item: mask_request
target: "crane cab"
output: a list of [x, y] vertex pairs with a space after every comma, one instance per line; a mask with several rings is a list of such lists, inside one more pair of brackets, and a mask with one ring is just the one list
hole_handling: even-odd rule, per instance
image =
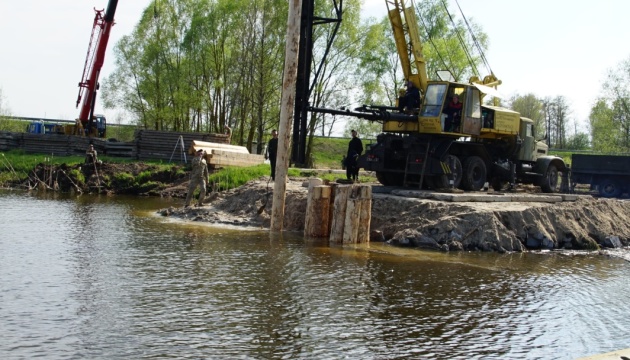
[[473, 85], [444, 81], [439, 82], [431, 82], [427, 85], [418, 114], [418, 122], [400, 123], [396, 121], [385, 121], [383, 128], [384, 132], [416, 132], [428, 134], [445, 134], [457, 136], [477, 136], [481, 134], [482, 122], [481, 104], [482, 92]]

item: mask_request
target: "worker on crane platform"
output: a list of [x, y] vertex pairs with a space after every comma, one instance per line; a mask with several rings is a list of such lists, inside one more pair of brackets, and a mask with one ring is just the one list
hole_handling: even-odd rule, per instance
[[420, 92], [419, 90], [412, 81], [407, 81], [406, 84], [407, 87], [404, 96], [399, 98], [399, 111], [409, 114], [415, 113], [415, 110], [420, 107]]

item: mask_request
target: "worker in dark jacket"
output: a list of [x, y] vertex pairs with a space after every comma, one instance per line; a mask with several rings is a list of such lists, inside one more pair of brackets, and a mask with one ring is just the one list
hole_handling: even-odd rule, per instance
[[265, 154], [265, 159], [270, 159], [271, 175], [272, 180], [275, 180], [275, 172], [276, 162], [278, 143], [278, 134], [275, 129], [271, 131], [272, 138], [269, 140]]
[[406, 82], [407, 87], [404, 96], [399, 98], [399, 110], [408, 114], [414, 113], [416, 108], [417, 110], [420, 106], [420, 91], [411, 80]]
[[358, 138], [356, 130], [351, 130], [351, 134], [352, 138], [349, 143], [348, 149], [345, 160], [346, 171], [347, 179], [350, 180], [356, 181], [358, 178], [359, 169], [358, 164], [358, 157], [363, 153], [363, 148], [362, 141]]
[[448, 104], [444, 112], [446, 113], [447, 117], [445, 121], [445, 127], [444, 131], [450, 132], [454, 132], [459, 131], [459, 126], [461, 122], [461, 115], [463, 104], [459, 101], [459, 97], [456, 93], [452, 98], [452, 99]]

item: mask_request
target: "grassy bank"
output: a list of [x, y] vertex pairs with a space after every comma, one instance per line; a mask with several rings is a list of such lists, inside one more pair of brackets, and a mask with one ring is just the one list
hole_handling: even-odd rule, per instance
[[[81, 156], [68, 156], [56, 157], [51, 155], [39, 154], [28, 154], [21, 150], [13, 150], [0, 153], [0, 185], [5, 186], [12, 183], [26, 179], [29, 175], [38, 165], [43, 164], [50, 166], [58, 166], [64, 164], [69, 166], [73, 166], [84, 163], [85, 157]], [[121, 158], [104, 156], [99, 156], [99, 159], [105, 162], [111, 163], [126, 164], [135, 163], [137, 160]], [[160, 171], [171, 168], [173, 164], [163, 164], [160, 162], [150, 162], [150, 164], [158, 166]]]
[[[21, 150], [13, 150], [0, 153], [0, 186], [6, 187], [29, 178], [35, 168], [42, 164], [52, 168], [64, 164], [71, 167], [84, 164], [84, 156], [70, 156], [58, 157], [42, 154], [28, 154]], [[270, 164], [261, 164], [253, 167], [233, 167], [223, 168], [212, 172], [210, 176], [210, 184], [218, 191], [234, 188], [242, 185], [253, 179], [269, 176], [270, 172]], [[151, 182], [154, 177], [147, 173], [133, 174], [129, 171], [121, 171], [121, 173], [113, 174], [109, 177], [118, 180], [126, 180], [117, 183], [134, 183], [134, 187], [141, 188], [147, 183]], [[319, 177], [325, 180], [333, 181], [339, 178], [346, 178], [344, 174], [326, 173], [320, 173], [315, 171], [291, 168], [287, 171], [290, 177]], [[155, 173], [172, 171], [173, 164], [165, 163], [161, 161], [147, 161], [143, 163], [155, 166], [151, 171]], [[115, 157], [99, 156], [99, 159], [108, 164], [135, 164], [137, 160]], [[337, 154], [328, 153], [322, 151], [320, 157], [333, 160], [337, 158]], [[77, 182], [81, 183], [85, 182], [79, 171], [74, 171]], [[363, 182], [374, 181], [374, 178], [361, 176], [359, 180]], [[189, 166], [183, 165], [179, 171], [189, 171]], [[328, 149], [323, 140], [321, 149]], [[106, 174], [101, 174], [103, 178], [108, 178]], [[119, 167], [120, 170], [126, 167]]]

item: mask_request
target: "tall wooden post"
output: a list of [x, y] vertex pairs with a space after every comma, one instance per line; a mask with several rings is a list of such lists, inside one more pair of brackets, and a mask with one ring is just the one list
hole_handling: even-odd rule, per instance
[[289, 152], [291, 133], [291, 127], [296, 94], [295, 91], [297, 75], [298, 53], [299, 47], [302, 0], [289, 0], [289, 7], [285, 51], [285, 63], [282, 88], [282, 93], [277, 155], [271, 219], [270, 231], [283, 231], [284, 210], [286, 195], [286, 185], [290, 154]]

